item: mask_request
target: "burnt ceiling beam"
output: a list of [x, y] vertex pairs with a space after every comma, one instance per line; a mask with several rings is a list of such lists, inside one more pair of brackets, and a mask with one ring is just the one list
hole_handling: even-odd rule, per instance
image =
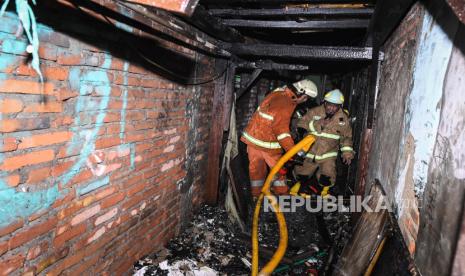
[[[232, 53], [238, 56], [263, 57], [274, 57], [296, 59], [302, 60], [303, 59], [326, 60], [372, 60], [372, 47], [335, 47], [313, 46], [277, 45], [279, 44], [230, 44], [228, 50]], [[379, 59], [383, 60], [383, 55], [381, 52]]]
[[277, 21], [255, 20], [229, 19], [222, 21], [227, 25], [232, 27], [249, 28], [274, 29], [341, 29], [359, 29], [368, 28], [369, 23], [369, 19], [356, 19], [334, 20], [314, 20], [301, 22], [293, 21]]
[[195, 48], [207, 53], [220, 56], [228, 57], [231, 55], [224, 50], [219, 41], [201, 32], [194, 27], [178, 19], [168, 12], [161, 10], [130, 3], [118, 1], [104, 0], [78, 1], [80, 0], [64, 0], [70, 2], [83, 4], [87, 2], [99, 5], [106, 8], [127, 18], [131, 21], [135, 21], [151, 28], [167, 36], [171, 37], [175, 40], [181, 41], [189, 44]]
[[190, 16], [193, 12], [199, 0], [168, 0], [170, 1], [164, 0], [126, 0], [129, 2], [142, 5], [154, 7], [177, 13], [184, 15]]
[[296, 16], [351, 16], [368, 17], [373, 14], [373, 8], [282, 8], [278, 9], [210, 9], [209, 11], [212, 15], [224, 18], [249, 17], [273, 17]]
[[243, 88], [237, 92], [236, 96], [236, 100], [239, 100], [240, 97], [244, 95], [252, 88], [253, 84], [257, 81], [260, 74], [262, 73], [263, 69], [255, 69], [252, 73], [249, 80]]
[[211, 15], [205, 8], [198, 5], [191, 17], [186, 19], [188, 21], [192, 24], [198, 28], [211, 36], [224, 41], [229, 42], [244, 42], [245, 39], [240, 32], [235, 29], [224, 24], [221, 19]]
[[309, 67], [305, 65], [295, 64], [291, 64], [277, 63], [270, 60], [261, 60], [259, 61], [241, 61], [236, 63], [236, 67], [238, 68], [253, 69], [274, 70], [287, 70], [298, 71], [307, 70], [310, 68]]

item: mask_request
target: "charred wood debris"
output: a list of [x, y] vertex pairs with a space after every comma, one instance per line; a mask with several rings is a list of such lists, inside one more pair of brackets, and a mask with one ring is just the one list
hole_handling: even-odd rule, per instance
[[[205, 205], [198, 212], [183, 233], [173, 239], [161, 250], [148, 255], [135, 263], [133, 269], [134, 275], [201, 275], [205, 276], [216, 275], [250, 275], [251, 243], [250, 233], [244, 233], [228, 218], [228, 214], [224, 209]], [[302, 208], [295, 212], [285, 214], [289, 235], [289, 245], [285, 256], [273, 275], [329, 275], [337, 259], [350, 235], [349, 213], [331, 213], [319, 214], [311, 213]], [[278, 244], [279, 238], [278, 224], [272, 212], [262, 213], [260, 219], [259, 240], [260, 248], [259, 252], [260, 260], [260, 266], [266, 264], [273, 254]], [[247, 229], [252, 229], [249, 224]]]

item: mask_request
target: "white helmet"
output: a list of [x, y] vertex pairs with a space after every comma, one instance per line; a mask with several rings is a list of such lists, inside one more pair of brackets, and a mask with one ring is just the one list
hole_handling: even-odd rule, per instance
[[303, 79], [303, 80], [293, 83], [293, 85], [299, 93], [303, 93], [313, 98], [317, 97], [318, 91], [316, 84], [312, 81], [307, 79]]
[[324, 100], [327, 102], [329, 102], [335, 104], [343, 104], [344, 102], [344, 97], [342, 93], [339, 89], [335, 89], [330, 91], [324, 96]]

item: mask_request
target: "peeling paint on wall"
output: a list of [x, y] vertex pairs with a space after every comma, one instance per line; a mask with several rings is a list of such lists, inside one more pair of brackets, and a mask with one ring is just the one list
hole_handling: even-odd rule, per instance
[[[415, 159], [413, 178], [417, 196], [421, 197], [425, 188], [427, 181], [428, 168], [432, 155], [440, 118], [442, 90], [445, 76], [453, 45], [451, 40], [441, 27], [434, 19], [430, 13], [426, 13], [423, 20], [419, 43], [413, 76], [413, 88], [407, 102], [406, 126], [404, 130], [404, 137], [410, 133], [414, 136], [415, 146], [414, 161]], [[458, 25], [456, 21], [455, 24], [450, 24], [453, 33], [456, 31]]]

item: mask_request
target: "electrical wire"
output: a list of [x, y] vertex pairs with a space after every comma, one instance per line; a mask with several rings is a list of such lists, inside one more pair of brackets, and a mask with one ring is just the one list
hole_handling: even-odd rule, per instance
[[[206, 84], [214, 81], [222, 77], [228, 69], [229, 65], [226, 65], [224, 70], [217, 75], [211, 76], [204, 78], [192, 78], [181, 75], [169, 69], [144, 55], [140, 50], [135, 47], [130, 43], [118, 36], [119, 41], [123, 42], [131, 48], [145, 61], [175, 78], [181, 79], [187, 81], [193, 81], [191, 82], [183, 82], [183, 85], [191, 85], [193, 86]], [[102, 14], [101, 15], [107, 23], [111, 25], [115, 28], [120, 29], [106, 16]], [[80, 6], [75, 3], [73, 3], [77, 9], [83, 13], [87, 13], [82, 10]], [[115, 1], [120, 4], [119, 1]]]

